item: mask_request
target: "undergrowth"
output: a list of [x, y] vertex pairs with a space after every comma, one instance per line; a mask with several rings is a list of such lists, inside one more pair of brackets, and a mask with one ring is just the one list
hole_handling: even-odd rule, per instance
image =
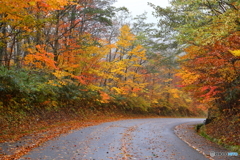
[[236, 118], [237, 115], [229, 117], [223, 116], [221, 116], [219, 117], [207, 125], [201, 124], [196, 125], [195, 128], [200, 135], [205, 138], [217, 144], [222, 146], [231, 151], [240, 153], [240, 136], [239, 138], [240, 132], [239, 128], [240, 126], [239, 119]]

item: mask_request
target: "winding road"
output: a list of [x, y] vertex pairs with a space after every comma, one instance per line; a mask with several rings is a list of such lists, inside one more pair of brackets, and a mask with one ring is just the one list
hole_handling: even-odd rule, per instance
[[105, 123], [95, 126], [85, 128], [80, 130], [74, 131], [70, 134], [64, 135], [54, 140], [47, 142], [40, 147], [33, 150], [27, 155], [21, 158], [22, 160], [30, 158], [35, 160], [39, 159], [56, 160], [110, 160], [130, 160], [134, 159], [139, 160], [166, 160], [170, 159], [179, 160], [205, 160], [207, 158], [189, 146], [174, 134], [174, 126], [187, 122], [191, 122], [195, 121], [202, 122], [204, 119], [182, 118], [153, 118], [151, 119], [141, 119], [125, 120]]

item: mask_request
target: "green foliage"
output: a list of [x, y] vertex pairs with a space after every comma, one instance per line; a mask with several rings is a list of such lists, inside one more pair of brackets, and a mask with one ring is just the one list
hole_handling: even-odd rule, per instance
[[128, 112], [137, 113], [135, 114], [142, 113], [147, 113], [149, 109], [150, 107], [151, 109], [151, 104], [147, 100], [142, 97], [130, 97], [122, 95], [113, 95], [114, 99], [108, 104], [111, 105], [116, 106], [118, 108]]
[[[0, 102], [0, 125], [3, 127], [17, 126], [19, 125], [32, 114], [36, 114], [36, 119], [40, 116], [45, 116], [44, 113], [46, 111], [57, 111], [66, 108], [70, 111], [78, 110], [78, 108], [83, 108], [87, 106], [100, 106], [101, 103], [97, 100], [101, 98], [97, 91], [86, 90], [86, 87], [81, 86], [74, 83], [69, 83], [65, 85], [58, 85], [60, 84], [56, 78], [51, 74], [40, 71], [31, 71], [23, 69], [17, 69], [9, 70], [1, 66], [0, 71], [0, 95], [1, 93]], [[54, 81], [56, 85], [48, 83], [51, 78]]]
[[146, 99], [145, 99], [142, 97], [130, 97], [132, 98], [128, 98], [126, 104], [127, 102], [127, 107], [130, 109], [134, 110], [135, 107], [136, 109], [136, 107], [140, 109], [140, 110], [147, 111], [148, 108], [151, 107], [151, 103], [147, 102]]
[[236, 0], [231, 1], [231, 2], [223, 0], [224, 1], [209, 0], [211, 1], [201, 1], [203, 0], [195, 1], [188, 0], [184, 1], [178, 0], [172, 0], [171, 2], [172, 6], [166, 9], [159, 8], [155, 8], [158, 16], [162, 16], [161, 13], [165, 13], [163, 15], [167, 17], [161, 23], [167, 22], [171, 26], [175, 26], [175, 30], [180, 34], [177, 34], [178, 39], [184, 43], [187, 42], [187, 43], [201, 45], [206, 44], [210, 44], [222, 39], [222, 37], [228, 36], [229, 33], [233, 33], [239, 29], [239, 5]]
[[11, 105], [15, 105], [23, 108], [29, 110], [35, 104], [39, 104], [45, 101], [47, 98], [52, 97], [56, 94], [53, 87], [52, 87], [46, 83], [45, 82], [47, 81], [47, 77], [46, 73], [36, 73], [22, 69], [9, 70], [1, 66], [0, 71], [0, 91], [1, 95], [2, 95], [0, 99], [3, 104], [1, 104], [5, 107], [11, 107]]

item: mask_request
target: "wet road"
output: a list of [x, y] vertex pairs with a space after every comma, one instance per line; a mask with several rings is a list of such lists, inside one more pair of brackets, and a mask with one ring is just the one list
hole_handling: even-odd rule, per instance
[[110, 159], [119, 160], [129, 160], [133, 159], [140, 160], [166, 160], [170, 159], [179, 160], [205, 160], [206, 158], [195, 150], [190, 147], [176, 136], [173, 131], [175, 126], [181, 124], [181, 123], [197, 121], [202, 122], [204, 119], [178, 118], [155, 118], [153, 119], [140, 119], [126, 120], [106, 123], [99, 125], [86, 128], [76, 131], [67, 135], [64, 135], [54, 140], [50, 141], [35, 149], [28, 154], [21, 158], [22, 159], [30, 158], [36, 160], [40, 159], [55, 160], [53, 159], [60, 160], [62, 159], [67, 160], [112, 160]]

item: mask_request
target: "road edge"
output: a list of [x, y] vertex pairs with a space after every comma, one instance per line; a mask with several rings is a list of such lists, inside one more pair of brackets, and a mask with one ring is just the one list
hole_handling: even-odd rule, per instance
[[197, 134], [195, 130], [195, 125], [199, 124], [200, 123], [196, 121], [194, 122], [189, 122], [178, 125], [174, 127], [174, 132], [176, 136], [186, 143], [191, 147], [197, 151], [202, 154], [207, 158], [211, 160], [234, 160], [239, 159], [239, 155], [238, 157], [228, 157], [224, 156], [220, 157], [214, 157], [214, 158], [210, 156], [210, 152], [212, 151], [219, 152], [230, 152], [230, 151], [223, 147], [217, 144], [212, 142]]

